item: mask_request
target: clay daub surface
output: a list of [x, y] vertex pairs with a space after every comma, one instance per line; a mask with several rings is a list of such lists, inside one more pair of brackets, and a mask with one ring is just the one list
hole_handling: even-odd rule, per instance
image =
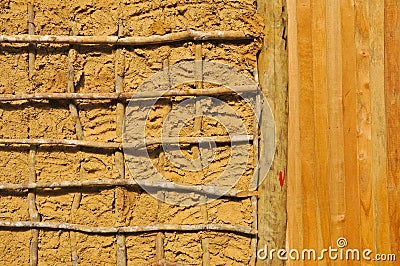
[[[67, 1], [44, 0], [34, 2], [36, 34], [69, 35], [71, 31], [77, 35], [117, 35], [119, 23], [122, 19], [124, 26], [124, 36], [146, 36], [189, 30], [239, 30], [259, 36], [262, 26], [256, 12], [255, 0], [219, 0], [185, 1], [181, 0]], [[51, 222], [67, 222], [93, 226], [144, 225], [161, 223], [178, 224], [190, 224], [205, 223], [199, 207], [180, 207], [163, 204], [157, 209], [157, 200], [140, 190], [126, 189], [122, 190], [123, 204], [115, 206], [116, 189], [85, 189], [37, 190], [36, 204], [42, 221]], [[43, 44], [37, 45], [34, 75], [29, 79], [27, 44], [0, 44], [0, 93], [66, 92], [69, 45], [57, 45]], [[22, 101], [11, 103], [0, 103], [0, 138], [45, 138], [76, 139], [75, 123], [70, 114], [67, 101]], [[113, 152], [67, 147], [50, 148], [42, 147], [37, 150], [36, 168], [37, 182], [69, 180], [118, 178]], [[247, 265], [251, 256], [250, 238], [236, 234], [204, 232], [192, 233], [170, 233], [165, 234], [164, 246], [166, 259], [180, 263], [199, 265], [202, 259], [201, 238], [209, 237], [210, 265]], [[132, 91], [153, 74], [161, 69], [165, 60], [172, 64], [195, 58], [195, 42], [181, 42], [172, 44], [143, 47], [125, 47], [122, 53], [125, 58], [124, 91]], [[77, 92], [111, 92], [115, 90], [114, 68], [116, 46], [74, 46], [73, 60], [75, 75], [74, 81]], [[116, 103], [111, 101], [94, 102], [80, 100], [77, 104], [86, 140], [108, 142], [116, 139]], [[251, 75], [256, 65], [256, 55], [260, 48], [260, 41], [240, 42], [207, 42], [202, 44], [202, 55], [204, 59], [229, 64]], [[114, 236], [108, 236], [77, 233], [77, 251], [81, 265], [114, 265], [116, 260], [116, 241]], [[251, 226], [252, 210], [250, 199], [234, 200], [221, 199], [207, 205], [208, 223], [224, 223]], [[39, 241], [39, 265], [64, 265], [71, 261], [69, 232], [40, 230]], [[1, 230], [0, 232], [0, 262], [4, 265], [28, 265], [31, 230]], [[0, 183], [20, 183], [28, 181], [28, 147], [0, 147]], [[17, 0], [1, 0], [0, 5], [0, 35], [27, 34], [27, 1]], [[165, 175], [173, 181], [199, 183], [209, 181], [223, 168], [229, 155], [229, 146], [222, 146], [218, 147], [217, 159], [209, 168], [209, 175], [204, 179], [194, 174], [188, 176], [168, 164], [158, 150], [153, 151], [154, 164], [163, 169]], [[155, 260], [155, 234], [127, 235], [126, 242], [129, 265], [141, 265]], [[30, 221], [26, 192], [0, 192], [0, 219], [4, 221]], [[155, 136], [161, 128], [163, 119], [174, 101], [153, 110], [150, 134]], [[248, 131], [252, 133], [252, 114], [246, 111], [243, 102], [232, 99], [224, 99], [243, 114]], [[203, 135], [209, 136], [223, 133], [223, 129], [210, 120], [203, 120]], [[237, 189], [245, 189], [252, 174], [252, 157], [244, 176], [237, 185]], [[71, 216], [72, 196], [77, 192], [83, 193], [79, 209]], [[188, 136], [193, 125], [189, 123], [186, 129]], [[127, 178], [131, 178], [127, 169]]]

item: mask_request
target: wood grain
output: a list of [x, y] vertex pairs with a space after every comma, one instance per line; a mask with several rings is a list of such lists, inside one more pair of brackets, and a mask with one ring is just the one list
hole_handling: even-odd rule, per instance
[[[400, 139], [400, 99], [399, 95], [400, 71], [400, 5], [398, 1], [360, 0], [353, 1], [341, 0], [326, 1], [308, 0], [289, 0], [289, 10], [289, 142], [288, 225], [287, 240], [289, 248], [326, 248], [330, 245], [335, 247], [338, 237], [346, 237], [349, 248], [370, 249], [375, 253], [398, 253], [400, 240], [399, 235], [400, 217], [399, 213]], [[381, 262], [364, 261], [352, 261], [350, 265], [383, 265]], [[325, 260], [317, 265], [344, 265], [344, 262]], [[317, 262], [292, 262], [288, 265], [311, 265]]]
[[[303, 209], [302, 192], [301, 166], [299, 160], [296, 159], [301, 157], [300, 150], [300, 106], [299, 102], [300, 96], [300, 90], [299, 63], [298, 52], [301, 48], [298, 43], [297, 10], [296, 8], [297, 4], [297, 0], [288, 0], [288, 70], [290, 74], [289, 79], [289, 111], [290, 115], [288, 123], [288, 137], [291, 141], [288, 142], [288, 191], [287, 195], [288, 221], [288, 225], [286, 247], [288, 249], [295, 248], [300, 249], [303, 245], [303, 220], [297, 218], [302, 216]], [[294, 265], [303, 265], [302, 261], [296, 262], [291, 261], [287, 264]]]
[[315, 122], [314, 132], [315, 166], [315, 185], [317, 216], [316, 226], [317, 236], [317, 246], [319, 250], [329, 246], [331, 241], [330, 234], [329, 182], [327, 178], [328, 172], [328, 164], [329, 160], [326, 151], [328, 148], [328, 101], [327, 78], [327, 61], [326, 48], [327, 44], [326, 37], [326, 1], [313, 0], [311, 4], [312, 11], [312, 38], [313, 88], [318, 88], [313, 91], [314, 99], [313, 98], [314, 111], [313, 115]]
[[[297, 5], [298, 23], [298, 43], [302, 48], [299, 52], [299, 82], [300, 80], [299, 90], [301, 91], [299, 100], [300, 110], [299, 116], [303, 119], [300, 119], [300, 136], [301, 140], [300, 145], [301, 157], [300, 155], [301, 171], [300, 176], [302, 180], [303, 202], [303, 207], [302, 220], [307, 226], [303, 228], [303, 247], [310, 248], [317, 243], [317, 218], [316, 214], [317, 210], [316, 191], [316, 181], [315, 169], [316, 165], [315, 146], [315, 131], [316, 127], [314, 114], [315, 112], [314, 107], [313, 64], [312, 15], [311, 0], [299, 0]], [[308, 264], [315, 265], [318, 263], [314, 261]]]
[[[357, 113], [357, 94], [356, 89], [357, 75], [356, 42], [354, 37], [356, 33], [356, 24], [355, 20], [356, 12], [354, 6], [351, 2], [344, 0], [341, 4], [342, 56], [343, 80], [342, 78], [343, 96], [343, 113], [344, 125], [343, 130], [345, 151], [344, 155], [345, 171], [345, 183], [346, 191], [345, 195], [346, 205], [346, 215], [345, 234], [346, 238], [351, 245], [356, 248], [361, 248], [361, 234], [354, 234], [354, 228], [361, 228], [360, 211], [359, 203], [360, 199], [359, 181], [357, 167]], [[353, 262], [357, 265], [360, 262]]]
[[386, 112], [387, 134], [387, 178], [390, 224], [390, 234], [391, 251], [399, 254], [400, 250], [400, 214], [399, 199], [400, 195], [399, 191], [400, 179], [400, 115], [400, 51], [400, 3], [396, 0], [386, 0], [385, 3], [385, 94]]
[[[340, 2], [337, 0], [327, 3], [327, 59], [329, 63], [327, 67], [328, 103], [329, 146], [327, 153], [329, 157], [329, 162], [328, 169], [330, 188], [330, 201], [331, 223], [331, 243], [333, 246], [339, 237], [343, 237], [344, 232], [345, 212], [345, 204], [344, 167], [344, 148], [343, 125], [342, 98], [342, 69], [341, 34], [341, 28], [336, 26], [340, 24]], [[336, 262], [331, 265], [339, 265]]]
[[[272, 158], [266, 158], [262, 156], [263, 152], [260, 152], [260, 162], [265, 162], [260, 165], [260, 178], [266, 177], [264, 181], [259, 188], [260, 195], [258, 207], [259, 221], [258, 220], [259, 236], [258, 247], [263, 248], [265, 244], [268, 244], [269, 248], [278, 249], [285, 247], [286, 227], [287, 222], [286, 209], [287, 181], [281, 188], [279, 180], [279, 172], [285, 173], [287, 169], [287, 117], [288, 113], [287, 100], [288, 95], [287, 92], [287, 54], [285, 37], [287, 28], [286, 23], [286, 1], [280, 0], [258, 0], [257, 11], [263, 18], [265, 25], [264, 33], [266, 37], [264, 39], [263, 48], [258, 59], [258, 66], [259, 82], [262, 90], [266, 97], [274, 115], [276, 134], [275, 138], [276, 142], [275, 156], [270, 170], [268, 162]], [[260, 147], [261, 150], [267, 148], [269, 139], [265, 131], [272, 121], [267, 121], [268, 111], [263, 107], [262, 115], [264, 120], [261, 122]], [[257, 261], [257, 265], [284, 265], [275, 255], [274, 259], [265, 261]]]
[[[372, 158], [371, 141], [371, 105], [370, 78], [369, 74], [370, 68], [369, 64], [370, 60], [369, 41], [369, 6], [367, 1], [356, 1], [355, 6], [355, 20], [356, 29], [355, 33], [356, 49], [357, 54], [356, 58], [357, 66], [356, 72], [357, 76], [356, 86], [357, 96], [357, 148], [357, 168], [360, 187], [361, 225], [360, 229], [362, 249], [371, 248], [371, 244], [375, 243], [372, 227], [374, 229], [372, 188], [371, 167]], [[361, 265], [372, 265], [372, 263], [363, 261]]]
[[372, 126], [371, 135], [372, 152], [373, 158], [371, 167], [372, 175], [372, 181], [374, 204], [374, 237], [376, 242], [374, 247], [377, 252], [384, 253], [390, 252], [390, 227], [388, 205], [387, 174], [386, 160], [387, 162], [386, 127], [385, 98], [385, 81], [384, 38], [385, 33], [384, 18], [384, 1], [376, 0], [371, 0], [370, 3], [370, 59], [370, 77], [371, 99], [371, 114]]

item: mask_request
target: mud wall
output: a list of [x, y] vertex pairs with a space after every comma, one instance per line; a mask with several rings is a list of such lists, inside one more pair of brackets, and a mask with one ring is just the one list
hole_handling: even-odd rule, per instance
[[[117, 35], [119, 23], [123, 23], [123, 36], [145, 36], [190, 30], [237, 30], [259, 36], [262, 28], [256, 9], [255, 1], [207, 1], [156, 1], [34, 1], [36, 35]], [[225, 223], [248, 226], [252, 223], [252, 207], [250, 199], [220, 199], [207, 205], [208, 221], [202, 215], [200, 207], [178, 207], [165, 204], [158, 204], [156, 199], [139, 189], [123, 189], [119, 192], [114, 188], [36, 190], [36, 204], [42, 222], [64, 222], [94, 226], [173, 224]], [[93, 45], [77, 46], [46, 44], [37, 45], [33, 77], [28, 76], [28, 49], [26, 44], [0, 44], [0, 94], [11, 94], [67, 91], [69, 49], [74, 49], [70, 56], [73, 62], [75, 92], [115, 92], [115, 57], [116, 47], [105, 45]], [[69, 111], [68, 101], [23, 101], [0, 104], [0, 139], [76, 139], [75, 122]], [[42, 146], [37, 149], [35, 170], [38, 182], [101, 179], [114, 179], [119, 177], [115, 164], [114, 152], [87, 148]], [[165, 259], [181, 263], [198, 265], [202, 263], [202, 252], [201, 239], [209, 238], [210, 265], [247, 265], [251, 257], [250, 237], [238, 234], [209, 232], [187, 233], [169, 232], [164, 235]], [[134, 91], [142, 82], [161, 69], [165, 61], [170, 65], [186, 60], [194, 60], [196, 42], [180, 42], [167, 45], [155, 45], [143, 47], [125, 47], [122, 52], [125, 59], [124, 76], [124, 92]], [[85, 140], [112, 142], [116, 140], [116, 101], [78, 101], [77, 106]], [[260, 43], [257, 39], [243, 42], [202, 42], [202, 58], [225, 63], [244, 71], [251, 76], [256, 65], [256, 55], [260, 48]], [[77, 233], [76, 249], [79, 263], [83, 265], [110, 265], [116, 262], [116, 236]], [[39, 230], [39, 265], [63, 265], [71, 261], [71, 242], [69, 231]], [[0, 183], [27, 183], [29, 174], [29, 147], [0, 146]], [[1, 228], [0, 260], [3, 265], [28, 265], [30, 258], [29, 248], [32, 235], [31, 230], [12, 230]], [[220, 146], [217, 160], [209, 166], [209, 176], [204, 179], [199, 175], [181, 173], [167, 163], [159, 150], [154, 150], [154, 162], [171, 180], [196, 184], [203, 183], [217, 175], [226, 164], [226, 158], [229, 154], [229, 146]], [[0, 1], [0, 34], [8, 35], [27, 34], [27, 1]], [[128, 265], [142, 265], [156, 260], [156, 233], [127, 235], [126, 241]], [[0, 219], [4, 221], [29, 221], [27, 191], [2, 191], [0, 195]], [[149, 135], [157, 136], [168, 109], [181, 99], [172, 99], [154, 110]], [[227, 98], [234, 108], [243, 112], [248, 132], [252, 133], [252, 117], [240, 101]], [[203, 134], [209, 136], [225, 133], [212, 121], [204, 120], [202, 124]], [[236, 188], [245, 189], [252, 174], [252, 160], [250, 158], [245, 175], [238, 183]], [[78, 193], [83, 194], [77, 211], [72, 211], [72, 204]], [[116, 207], [117, 193], [124, 200]], [[189, 124], [186, 131], [190, 132], [193, 125]], [[133, 178], [126, 169], [127, 178]]]

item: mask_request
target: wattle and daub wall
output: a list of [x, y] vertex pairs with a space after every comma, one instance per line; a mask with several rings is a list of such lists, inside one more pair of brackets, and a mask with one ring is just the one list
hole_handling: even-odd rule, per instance
[[[260, 37], [263, 26], [256, 12], [256, 4], [254, 0], [237, 1], [233, 0], [225, 1], [204, 0], [200, 1], [161, 0], [155, 1], [107, 1], [56, 1], [47, 0], [33, 2], [35, 35], [117, 35], [119, 27], [123, 28], [122, 36], [141, 36], [160, 35], [192, 29], [201, 31], [222, 30], [235, 30]], [[161, 203], [140, 189], [122, 188], [78, 188], [74, 189], [36, 189], [36, 206], [42, 222], [56, 222], [95, 226], [214, 223], [239, 225], [251, 227], [253, 207], [250, 198], [236, 199], [220, 199], [206, 206], [206, 216], [200, 207], [177, 207]], [[39, 44], [34, 48], [35, 58], [33, 68], [29, 74], [28, 44], [2, 44], [0, 48], [0, 94], [67, 92], [68, 76], [68, 61], [72, 62], [74, 91], [85, 93], [104, 93], [115, 92], [115, 74], [116, 46], [106, 45]], [[256, 65], [256, 57], [261, 45], [260, 39], [256, 38], [248, 41], [210, 41], [197, 43], [189, 41], [140, 47], [127, 46], [120, 49], [124, 59], [123, 74], [123, 92], [133, 92], [142, 82], [164, 67], [186, 60], [195, 60], [196, 46], [201, 44], [201, 58], [231, 65], [252, 76]], [[74, 119], [69, 110], [69, 101], [64, 100], [0, 102], [0, 139], [77, 139]], [[37, 148], [34, 169], [38, 182], [102, 179], [114, 179], [119, 177], [114, 151], [91, 148], [41, 146]], [[209, 260], [211, 265], [247, 265], [252, 257], [250, 236], [224, 232], [192, 232], [188, 233], [170, 232], [163, 235], [165, 259], [185, 264], [201, 264], [203, 259], [202, 239], [209, 239]], [[38, 265], [63, 265], [71, 261], [71, 249], [76, 250], [77, 262], [86, 265], [109, 265], [116, 263], [116, 237], [112, 235], [102, 235], [76, 232], [76, 242], [72, 241], [68, 231], [48, 230], [39, 230]], [[85, 141], [112, 142], [118, 139], [116, 128], [116, 101], [76, 101]], [[30, 175], [29, 146], [0, 146], [0, 183], [27, 183]], [[30, 244], [33, 231], [25, 229], [18, 230], [1, 228], [0, 233], [0, 262], [5, 265], [27, 265], [30, 260]], [[28, 34], [27, 1], [0, 1], [0, 35]], [[142, 265], [156, 260], [156, 233], [126, 235], [127, 260], [129, 265]], [[27, 191], [0, 191], [0, 220], [5, 221], [30, 221]], [[162, 121], [170, 107], [181, 100], [172, 98], [154, 110], [150, 135], [157, 136], [161, 128]], [[166, 175], [172, 180], [180, 180], [184, 175], [172, 167], [160, 156], [161, 152], [156, 150], [153, 155], [155, 164], [167, 171]], [[229, 154], [229, 146], [221, 145], [216, 161], [209, 168], [210, 177], [218, 174], [227, 162], [226, 158]], [[244, 114], [248, 132], [252, 134], [252, 114], [248, 114], [240, 101], [225, 96], [226, 101]], [[213, 121], [203, 120], [202, 125], [204, 135], [216, 135], [224, 133], [223, 128], [213, 125]], [[254, 172], [251, 157], [245, 175], [236, 188], [243, 189]], [[194, 174], [184, 182], [203, 183], [202, 176]], [[127, 168], [126, 178], [132, 178]], [[189, 123], [187, 132], [193, 125]]]

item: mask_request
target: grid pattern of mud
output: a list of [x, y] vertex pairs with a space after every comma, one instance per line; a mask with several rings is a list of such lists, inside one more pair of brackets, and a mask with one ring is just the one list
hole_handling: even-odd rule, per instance
[[[0, 44], [0, 93], [7, 94], [51, 92], [67, 92], [69, 61], [72, 62], [74, 91], [87, 93], [102, 92], [115, 92], [116, 51], [120, 49], [120, 56], [124, 58], [123, 75], [123, 91], [133, 91], [145, 80], [165, 66], [165, 62], [171, 65], [184, 60], [195, 60], [197, 43], [188, 41], [171, 44], [121, 48], [105, 45], [76, 46], [48, 44], [40, 44], [35, 47], [34, 71], [29, 76], [28, 44]], [[256, 8], [254, 1], [180, 1], [176, 0], [158, 1], [46, 1], [34, 2], [36, 34], [70, 35], [118, 35], [118, 25], [122, 22], [125, 36], [145, 36], [189, 30], [239, 30], [259, 36], [262, 26], [255, 12]], [[206, 206], [205, 210], [200, 207], [177, 207], [161, 203], [138, 188], [111, 188], [37, 189], [35, 203], [41, 222], [56, 222], [95, 226], [130, 226], [164, 224], [201, 224], [208, 223], [241, 225], [251, 227], [253, 207], [250, 198], [238, 199], [220, 199]], [[1, 102], [0, 139], [77, 139], [76, 122], [70, 111], [70, 101], [35, 101]], [[115, 161], [115, 151], [88, 148], [39, 146], [35, 151], [34, 171], [37, 182], [107, 179], [116, 179], [120, 177]], [[167, 232], [162, 237], [165, 258], [184, 264], [202, 265], [203, 253], [202, 240], [207, 238], [210, 265], [247, 265], [252, 257], [251, 238], [245, 235], [222, 232]], [[76, 105], [85, 140], [107, 142], [113, 142], [118, 139], [116, 101], [77, 101]], [[201, 43], [202, 58], [229, 64], [252, 75], [260, 45], [259, 41]], [[75, 232], [77, 263], [84, 265], [111, 265], [117, 262], [117, 247], [115, 235], [103, 235]], [[32, 150], [25, 146], [0, 146], [0, 183], [27, 183], [32, 175], [30, 171]], [[71, 262], [71, 234], [67, 231], [39, 230], [38, 265], [62, 265]], [[29, 263], [32, 231], [1, 228], [0, 233], [2, 240], [0, 244], [1, 263], [7, 265], [25, 265]], [[127, 234], [125, 239], [128, 265], [142, 265], [156, 260], [157, 233]], [[0, 34], [28, 34], [27, 17], [27, 1], [9, 1], [0, 2]], [[5, 221], [30, 221], [28, 190], [20, 191], [0, 191], [0, 220]], [[162, 157], [162, 152], [156, 149], [154, 153], [154, 164], [165, 170], [171, 179], [186, 182], [198, 180], [199, 176], [181, 179], [183, 175], [168, 165]], [[155, 135], [170, 107], [182, 99], [176, 98], [169, 100], [154, 111], [150, 132]], [[223, 153], [229, 152], [229, 146], [221, 146], [221, 159], [210, 166], [210, 179], [226, 164]], [[212, 121], [203, 121], [202, 126], [205, 135], [220, 134], [223, 130], [214, 125]], [[245, 175], [237, 185], [238, 190], [245, 188], [254, 168], [250, 159]], [[227, 97], [226, 101], [246, 116], [246, 111], [242, 102]], [[246, 122], [248, 131], [252, 134], [252, 116], [247, 114]], [[126, 168], [126, 179], [133, 179]], [[72, 207], [80, 196], [77, 208]], [[188, 133], [193, 125], [188, 124]]]

